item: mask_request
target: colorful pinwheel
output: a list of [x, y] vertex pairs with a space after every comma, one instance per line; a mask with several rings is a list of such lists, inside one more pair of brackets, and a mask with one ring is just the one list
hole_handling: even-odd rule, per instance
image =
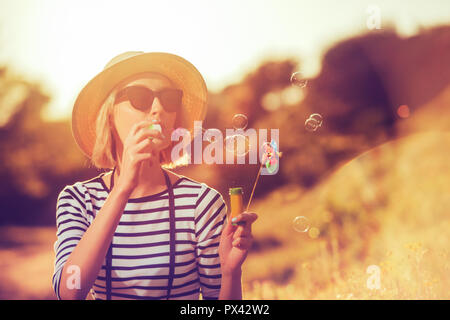
[[272, 139], [271, 143], [265, 143], [263, 146], [262, 165], [266, 167], [267, 171], [270, 173], [272, 173], [276, 171], [278, 167], [278, 160], [282, 153], [278, 151], [278, 147], [276, 141]]

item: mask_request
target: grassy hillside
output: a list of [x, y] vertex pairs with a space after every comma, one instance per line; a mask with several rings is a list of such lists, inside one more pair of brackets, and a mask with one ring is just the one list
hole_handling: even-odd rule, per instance
[[[294, 186], [278, 190], [254, 205], [253, 210], [261, 215], [254, 228], [258, 249], [249, 256], [245, 266], [245, 298], [250, 299], [256, 298], [293, 299], [354, 299], [365, 298], [388, 299], [450, 299], [448, 288], [450, 284], [449, 243], [450, 217], [450, 154], [446, 148], [450, 143], [450, 133], [438, 132], [429, 132], [414, 135], [380, 146], [361, 155], [336, 171], [330, 178], [314, 189], [307, 192]], [[319, 229], [320, 235], [313, 239], [310, 234], [296, 232], [292, 225], [293, 218], [300, 215], [307, 217], [311, 221], [311, 226]], [[380, 269], [381, 287], [377, 290], [369, 290], [366, 284], [371, 274], [366, 272], [369, 265], [377, 265]]]

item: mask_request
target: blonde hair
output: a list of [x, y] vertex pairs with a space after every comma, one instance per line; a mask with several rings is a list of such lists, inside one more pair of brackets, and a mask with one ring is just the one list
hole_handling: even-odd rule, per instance
[[116, 154], [116, 148], [113, 135], [113, 130], [112, 113], [115, 100], [115, 91], [109, 95], [101, 107], [96, 119], [96, 140], [93, 149], [91, 160], [92, 164], [99, 169], [111, 168], [115, 167], [117, 163]]
[[[116, 147], [113, 134], [113, 130], [115, 130], [113, 122], [113, 112], [115, 101], [116, 90], [114, 90], [106, 99], [100, 109], [96, 119], [96, 139], [92, 153], [91, 162], [97, 169], [109, 169], [114, 168], [117, 164], [117, 157]], [[178, 167], [187, 165], [190, 161], [184, 152], [184, 156], [177, 155], [177, 159], [172, 160], [172, 149], [177, 142], [175, 141], [171, 141], [170, 145], [166, 148], [160, 151], [160, 163], [162, 167], [169, 169], [173, 169]], [[186, 122], [183, 107], [179, 113], [176, 114], [175, 128], [185, 128]]]

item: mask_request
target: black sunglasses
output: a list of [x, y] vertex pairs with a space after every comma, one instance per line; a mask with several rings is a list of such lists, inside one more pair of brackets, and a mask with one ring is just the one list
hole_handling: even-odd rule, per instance
[[168, 112], [177, 112], [181, 109], [182, 101], [183, 91], [178, 89], [170, 88], [163, 89], [159, 91], [154, 91], [146, 87], [142, 86], [130, 86], [124, 88], [118, 92], [115, 99], [115, 104], [127, 100], [129, 100], [132, 106], [136, 109], [146, 112], [150, 111], [155, 97], [159, 97], [158, 98], [164, 109]]

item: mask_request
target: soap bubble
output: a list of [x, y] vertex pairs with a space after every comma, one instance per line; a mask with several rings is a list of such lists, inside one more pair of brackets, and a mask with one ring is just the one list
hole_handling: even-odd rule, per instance
[[316, 131], [319, 126], [319, 123], [314, 119], [308, 118], [305, 122], [305, 129], [310, 132], [312, 132]]
[[292, 84], [301, 88], [303, 88], [307, 86], [308, 80], [303, 77], [302, 73], [298, 72], [296, 72], [292, 74], [290, 80], [291, 84]]
[[293, 226], [295, 231], [300, 232], [307, 232], [309, 229], [310, 225], [309, 221], [306, 217], [302, 216], [297, 216], [293, 221]]
[[323, 122], [323, 118], [320, 114], [316, 113], [309, 115], [310, 120], [311, 119], [313, 119], [317, 121], [319, 126], [321, 126]]
[[224, 142], [227, 153], [228, 152], [236, 154], [238, 156], [243, 156], [247, 154], [250, 150], [250, 141], [249, 137], [241, 134], [235, 134], [226, 137]]
[[248, 117], [243, 114], [235, 114], [233, 117], [232, 122], [234, 129], [243, 129], [243, 130], [247, 127], [248, 123]]
[[320, 127], [321, 127], [323, 122], [323, 118], [320, 114], [316, 113], [312, 114], [311, 114], [307, 120], [305, 122], [305, 129], [310, 132], [314, 132], [315, 131]]

